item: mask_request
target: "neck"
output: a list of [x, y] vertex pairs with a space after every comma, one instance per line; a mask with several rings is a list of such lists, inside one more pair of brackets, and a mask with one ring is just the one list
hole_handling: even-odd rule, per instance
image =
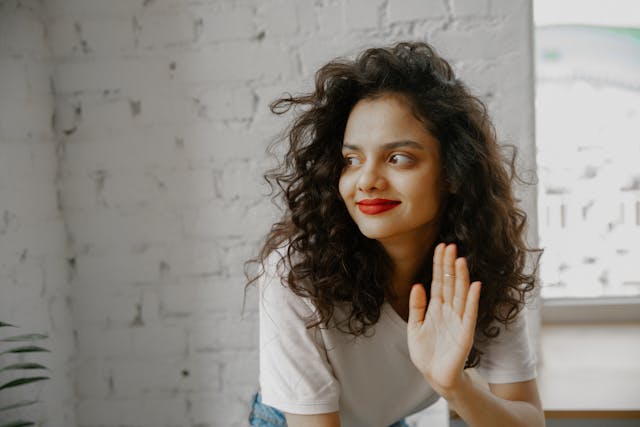
[[410, 236], [403, 236], [403, 239], [386, 240], [380, 242], [391, 259], [393, 268], [392, 282], [392, 286], [397, 299], [408, 301], [410, 290], [416, 275], [427, 260], [427, 257], [431, 254], [433, 245], [436, 237], [434, 232], [426, 233], [414, 233]]

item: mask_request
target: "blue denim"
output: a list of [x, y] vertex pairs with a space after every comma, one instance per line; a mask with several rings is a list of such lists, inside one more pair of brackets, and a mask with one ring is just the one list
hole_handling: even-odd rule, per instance
[[[251, 412], [249, 418], [250, 427], [288, 427], [283, 413], [272, 407], [262, 403], [260, 393], [256, 393], [253, 400]], [[403, 420], [401, 420], [388, 427], [409, 427], [407, 423]]]

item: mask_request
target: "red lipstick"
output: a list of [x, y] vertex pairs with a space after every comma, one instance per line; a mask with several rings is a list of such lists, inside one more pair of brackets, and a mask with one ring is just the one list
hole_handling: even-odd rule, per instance
[[365, 199], [361, 200], [356, 203], [360, 211], [365, 214], [371, 215], [375, 215], [389, 210], [394, 208], [400, 204], [400, 202], [395, 200], [381, 199], [378, 198], [374, 199]]

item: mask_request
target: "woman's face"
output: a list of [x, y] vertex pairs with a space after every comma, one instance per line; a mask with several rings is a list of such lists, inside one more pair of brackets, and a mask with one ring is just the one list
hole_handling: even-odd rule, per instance
[[353, 108], [348, 118], [344, 135], [342, 151], [346, 164], [339, 181], [339, 191], [351, 216], [363, 234], [382, 243], [435, 237], [437, 230], [437, 220], [443, 194], [443, 183], [441, 170], [440, 145], [437, 140], [414, 115], [402, 95], [394, 94], [385, 94], [377, 98], [360, 100]]

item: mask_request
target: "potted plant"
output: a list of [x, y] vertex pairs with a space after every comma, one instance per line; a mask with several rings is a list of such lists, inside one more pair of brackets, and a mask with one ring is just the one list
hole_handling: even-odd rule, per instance
[[[39, 400], [24, 400], [8, 404], [5, 404], [5, 399], [1, 397], [7, 390], [11, 389], [35, 382], [49, 379], [49, 377], [39, 374], [33, 374], [30, 372], [48, 370], [43, 365], [26, 361], [15, 362], [7, 364], [3, 360], [10, 354], [23, 355], [40, 352], [48, 352], [49, 350], [32, 344], [33, 341], [46, 339], [48, 335], [40, 334], [25, 334], [7, 337], [0, 339], [0, 373], [5, 373], [13, 371], [20, 371], [24, 374], [19, 378], [4, 382], [0, 382], [0, 402], [2, 402], [2, 406], [0, 406], [0, 427], [15, 427], [34, 426], [34, 422], [19, 419], [14, 421], [6, 422], [3, 413], [11, 410], [28, 406], [37, 403]], [[16, 326], [4, 322], [0, 322], [0, 328]]]

